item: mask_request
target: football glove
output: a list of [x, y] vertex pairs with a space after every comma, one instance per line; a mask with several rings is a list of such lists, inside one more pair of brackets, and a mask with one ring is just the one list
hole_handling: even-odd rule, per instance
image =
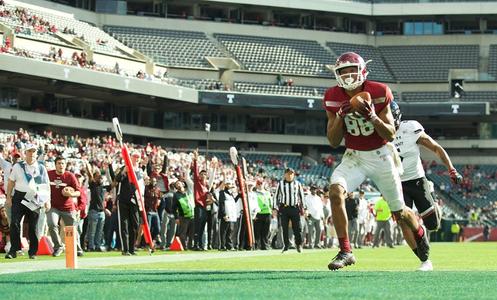
[[374, 104], [373, 103], [369, 103], [364, 101], [363, 104], [363, 105], [359, 110], [358, 112], [368, 121], [369, 121], [377, 117], [375, 110]]
[[449, 170], [449, 175], [451, 179], [452, 183], [456, 184], [460, 184], [461, 183], [463, 178], [462, 177], [455, 168], [453, 168]]
[[337, 114], [343, 119], [345, 116], [351, 112], [351, 106], [350, 101], [346, 101], [342, 103], [339, 110]]

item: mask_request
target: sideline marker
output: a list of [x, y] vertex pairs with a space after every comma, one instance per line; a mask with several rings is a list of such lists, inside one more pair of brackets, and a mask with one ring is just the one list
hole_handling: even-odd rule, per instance
[[73, 226], [65, 226], [64, 230], [65, 234], [65, 248], [66, 264], [66, 268], [69, 269], [76, 269], [77, 267], [77, 253], [76, 232], [76, 228]]

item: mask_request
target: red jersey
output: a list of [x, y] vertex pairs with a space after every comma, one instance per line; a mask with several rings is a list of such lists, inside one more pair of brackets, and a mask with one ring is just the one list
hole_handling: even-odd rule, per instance
[[193, 160], [194, 190], [194, 195], [195, 205], [197, 206], [206, 207], [207, 195], [209, 191], [207, 186], [204, 185], [200, 179], [199, 174], [198, 166], [197, 164], [197, 160]]
[[[344, 134], [346, 148], [363, 151], [373, 150], [379, 148], [388, 142], [378, 135], [371, 122], [367, 121], [361, 116], [354, 114], [347, 114], [344, 120], [346, 130]], [[382, 83], [367, 80], [363, 83], [362, 90], [370, 93], [377, 114], [385, 108], [393, 100], [393, 96], [389, 87]], [[326, 110], [334, 113], [338, 112], [343, 102], [350, 101], [350, 97], [343, 88], [336, 86], [330, 88], [325, 92], [323, 104]]]
[[66, 171], [62, 175], [58, 175], [55, 170], [47, 171], [50, 180], [51, 192], [51, 206], [59, 210], [68, 212], [76, 210], [76, 206], [72, 198], [73, 197], [66, 197], [62, 195], [62, 190], [67, 186], [73, 187], [75, 191], [79, 191], [79, 183], [73, 173]]

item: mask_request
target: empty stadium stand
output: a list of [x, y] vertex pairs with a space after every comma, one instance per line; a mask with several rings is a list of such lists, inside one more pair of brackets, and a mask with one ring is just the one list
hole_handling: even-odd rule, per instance
[[274, 94], [282, 95], [305, 96], [322, 97], [327, 87], [320, 87], [298, 86], [293, 85], [291, 86], [285, 85], [265, 84], [261, 83], [241, 82], [235, 82], [234, 86], [236, 91], [244, 93], [251, 93]]
[[305, 75], [331, 77], [331, 73], [325, 68], [325, 64], [332, 64], [336, 58], [316, 41], [308, 40], [285, 39], [253, 36], [248, 36], [221, 34], [215, 34], [215, 36], [226, 48], [247, 70], [261, 72]]
[[362, 56], [366, 60], [372, 60], [368, 65], [368, 70], [370, 73], [368, 76], [369, 79], [374, 80], [385, 82], [394, 82], [395, 80], [385, 64], [385, 63], [378, 48], [372, 46], [366, 45], [350, 44], [342, 43], [328, 42], [327, 46], [333, 50], [337, 56], [345, 52], [355, 52]]
[[460, 99], [466, 101], [470, 101], [497, 102], [497, 92], [491, 91], [472, 91], [474, 92], [469, 92], [463, 93], [463, 94]]
[[[407, 102], [445, 102], [451, 100], [451, 95], [447, 92], [403, 92], [402, 95], [401, 100]], [[472, 92], [464, 92], [458, 100], [461, 101], [486, 102], [497, 102], [497, 92], [489, 91], [472, 91]]]
[[497, 45], [490, 45], [489, 53], [488, 66], [488, 73], [494, 77], [495, 78], [497, 78]]
[[173, 80], [172, 83], [183, 86], [197, 89], [198, 90], [224, 90], [225, 88], [224, 84], [221, 81], [209, 79], [200, 79], [202, 80], [194, 79], [176, 79], [178, 80]]
[[154, 62], [168, 66], [175, 66], [207, 68], [213, 68], [205, 58], [210, 56], [217, 57], [223, 57], [225, 56], [203, 32], [169, 30], [145, 28], [126, 27], [114, 26], [104, 26], [104, 30], [108, 32], [121, 41], [130, 47], [138, 50], [154, 59]]
[[448, 81], [448, 73], [449, 69], [478, 69], [479, 59], [479, 45], [425, 45], [423, 46], [383, 46], [379, 48], [383, 58], [397, 80], [403, 82], [444, 82]]
[[449, 92], [404, 92], [403, 91], [401, 100], [405, 102], [445, 102], [449, 100], [450, 96]]

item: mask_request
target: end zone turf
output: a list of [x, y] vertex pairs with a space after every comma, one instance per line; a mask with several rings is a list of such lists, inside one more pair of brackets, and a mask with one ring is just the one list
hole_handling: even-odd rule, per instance
[[[327, 299], [335, 296], [341, 299], [495, 299], [495, 284], [497, 280], [497, 255], [495, 243], [433, 244], [433, 259], [436, 271], [424, 273], [414, 271], [418, 264], [406, 247], [356, 250], [358, 265], [332, 273], [326, 270], [327, 261], [335, 254], [337, 249], [309, 251], [299, 254], [295, 252], [282, 255], [275, 251], [263, 256], [249, 256], [250, 252], [236, 253], [235, 257], [212, 258], [213, 251], [204, 254], [182, 253], [176, 257], [192, 256], [183, 262], [158, 262], [161, 258], [170, 260], [175, 256], [155, 254], [154, 262], [134, 264], [126, 264], [127, 257], [107, 257], [123, 263], [119, 266], [113, 265], [111, 269], [51, 270], [0, 275], [0, 287], [3, 299], [20, 299], [32, 297], [35, 292], [37, 299], [105, 299], [109, 298], [122, 299], [185, 298], [190, 297], [216, 299], [251, 299], [258, 298], [295, 299]], [[39, 263], [26, 260], [25, 264]], [[8, 266], [0, 263], [0, 268]], [[82, 259], [95, 259], [87, 257]]]

